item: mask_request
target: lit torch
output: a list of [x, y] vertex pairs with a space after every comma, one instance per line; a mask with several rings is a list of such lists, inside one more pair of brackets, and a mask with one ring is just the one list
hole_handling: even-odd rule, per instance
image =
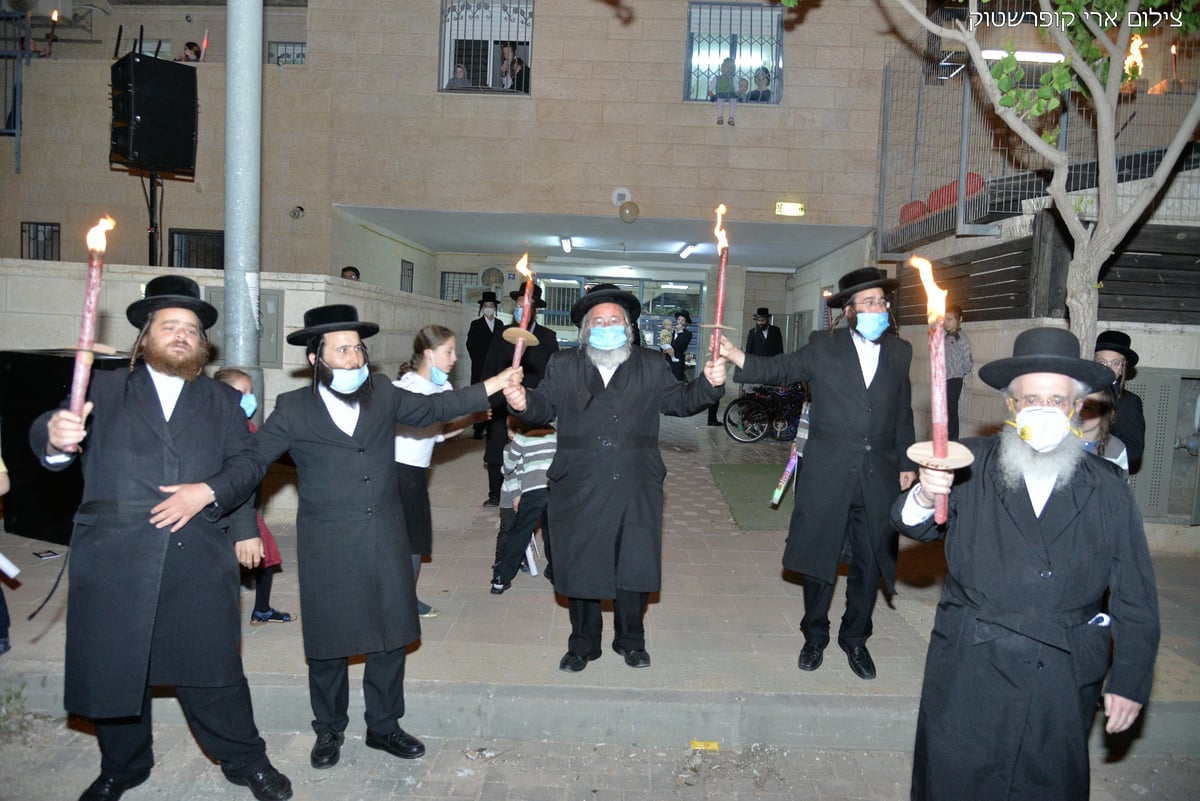
[[47, 58], [51, 55], [55, 38], [55, 34], [60, 12], [56, 9], [53, 10], [50, 18], [52, 23], [50, 31], [47, 37], [48, 41], [48, 45], [46, 53]]
[[205, 61], [206, 57], [209, 39], [209, 32], [206, 27], [201, 45], [201, 51], [199, 59], [201, 62]]
[[[931, 262], [913, 255], [909, 263], [918, 270], [927, 296], [927, 318], [929, 326], [929, 346], [931, 379], [930, 386], [932, 429], [932, 442], [915, 443], [907, 453], [913, 461], [933, 469], [946, 470], [965, 466], [973, 462], [973, 457], [965, 447], [955, 442], [952, 454], [948, 437], [948, 410], [944, 343], [945, 337], [944, 320], [947, 291], [939, 288], [933, 280]], [[948, 515], [948, 497], [940, 494], [936, 497], [935, 520], [938, 524], [946, 523]]]
[[722, 219], [727, 210], [725, 204], [720, 204], [715, 211], [717, 216], [716, 226], [713, 231], [716, 237], [719, 256], [719, 266], [713, 325], [714, 330], [711, 351], [711, 362], [715, 365], [720, 355], [720, 341], [723, 329], [723, 310], [725, 298], [725, 289], [729, 244], [727, 236], [722, 224]]
[[94, 355], [95, 335], [99, 296], [106, 243], [105, 232], [115, 227], [115, 221], [106, 215], [87, 234], [87, 243], [89, 251], [88, 280], [78, 341], [76, 351], [69, 406], [72, 413], [82, 416]]
[[516, 347], [511, 367], [516, 368], [520, 366], [524, 351], [529, 346], [536, 346], [538, 342], [537, 337], [528, 331], [533, 317], [533, 290], [535, 283], [535, 273], [528, 268], [528, 255], [526, 252], [515, 265], [515, 270], [525, 278], [525, 286], [524, 293], [519, 302], [521, 313], [519, 327], [506, 328], [502, 334], [503, 338]]

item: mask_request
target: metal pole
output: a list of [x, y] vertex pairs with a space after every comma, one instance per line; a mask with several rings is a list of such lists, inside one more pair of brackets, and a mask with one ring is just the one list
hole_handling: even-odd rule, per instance
[[258, 397], [262, 399], [262, 374], [259, 364], [258, 310], [260, 255], [259, 245], [260, 213], [263, 0], [229, 0], [227, 7], [228, 44], [226, 78], [225, 169], [225, 261], [224, 344], [223, 363], [243, 368], [251, 374]]

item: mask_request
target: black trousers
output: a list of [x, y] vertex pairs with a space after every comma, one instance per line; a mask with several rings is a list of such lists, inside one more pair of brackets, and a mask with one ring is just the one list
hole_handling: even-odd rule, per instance
[[[881, 575], [872, 545], [861, 484], [857, 483], [851, 502], [846, 534], [851, 553], [851, 558], [846, 591], [846, 610], [843, 616], [837, 642], [850, 646], [863, 646], [872, 632], [872, 616], [878, 592], [879, 579]], [[805, 574], [803, 591], [805, 611], [801, 624], [806, 643], [824, 648], [830, 640], [830, 622], [828, 613], [833, 597], [835, 584], [822, 581]]]
[[964, 384], [964, 378], [949, 378], [947, 384], [948, 437], [952, 441], [957, 441], [959, 437], [959, 404]]
[[[228, 776], [239, 777], [249, 775], [269, 765], [263, 740], [259, 735], [253, 716], [251, 698], [244, 676], [238, 684], [216, 687], [175, 687], [177, 696], [193, 734], [205, 753], [220, 762], [223, 772]], [[103, 774], [124, 781], [153, 766], [151, 698], [150, 689], [147, 685], [140, 714], [134, 717], [95, 719], [95, 729], [101, 752], [101, 770]]]
[[[406, 646], [392, 650], [365, 654], [363, 686], [367, 732], [385, 737], [399, 729], [398, 719], [404, 715], [405, 708], [403, 686], [406, 657]], [[323, 659], [308, 659], [310, 700], [314, 716], [312, 727], [318, 734], [327, 731], [342, 733], [348, 725], [349, 685], [348, 658]]]
[[[617, 590], [614, 602], [614, 645], [631, 651], [645, 649], [644, 614], [650, 593]], [[600, 599], [568, 598], [568, 607], [572, 630], [568, 645], [568, 652], [584, 656], [602, 651], [602, 616]]]
[[548, 504], [548, 489], [544, 488], [522, 493], [518, 509], [514, 515], [504, 542], [500, 547], [497, 554], [497, 563], [494, 569], [495, 577], [504, 582], [511, 581], [520, 569], [521, 560], [536, 528], [540, 523], [543, 533], [543, 540], [548, 543], [550, 536], [546, 511]]

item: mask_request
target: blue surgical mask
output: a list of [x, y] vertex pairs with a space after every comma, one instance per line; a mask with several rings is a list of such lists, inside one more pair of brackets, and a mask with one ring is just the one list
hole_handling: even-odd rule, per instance
[[889, 327], [889, 316], [887, 312], [859, 312], [856, 316], [856, 330], [869, 341], [875, 342]]
[[356, 369], [344, 369], [332, 368], [332, 374], [331, 389], [342, 394], [350, 394], [359, 389], [369, 376], [369, 368], [365, 364]]
[[436, 385], [441, 386], [445, 384], [449, 378], [449, 374], [441, 370], [435, 365], [431, 364], [431, 381]]
[[522, 310], [523, 310], [521, 306], [515, 306], [513, 313], [513, 321], [519, 324], [522, 318]]
[[252, 393], [246, 393], [241, 396], [239, 403], [247, 418], [252, 418], [258, 406], [256, 396]]
[[617, 349], [627, 344], [628, 337], [624, 326], [620, 325], [604, 326], [590, 329], [588, 344], [602, 351], [609, 351]]

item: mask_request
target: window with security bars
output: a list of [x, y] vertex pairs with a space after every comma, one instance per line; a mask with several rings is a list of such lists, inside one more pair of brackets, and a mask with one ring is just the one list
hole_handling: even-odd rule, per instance
[[469, 272], [442, 272], [441, 277], [440, 299], [450, 301], [461, 300], [463, 287], [478, 285], [479, 278], [477, 273]]
[[278, 65], [301, 65], [305, 64], [306, 48], [306, 42], [295, 42], [273, 41], [268, 43], [266, 55], [266, 63]]
[[21, 222], [21, 259], [60, 261], [60, 224], [45, 222]]
[[[692, 2], [689, 6], [683, 99], [693, 101], [714, 101], [716, 94], [732, 90], [739, 101], [756, 104], [779, 104], [783, 93], [783, 55], [782, 32], [783, 10], [779, 4], [755, 4]], [[729, 58], [733, 72], [722, 72], [722, 65]]]
[[528, 95], [530, 90], [534, 5], [533, 0], [512, 0], [508, 2], [491, 2], [487, 0], [441, 0], [441, 33], [438, 84], [439, 90], [458, 92], [495, 92]]
[[219, 230], [170, 229], [169, 234], [170, 247], [168, 263], [170, 267], [192, 268], [223, 269], [224, 257], [224, 232]]
[[400, 291], [413, 292], [414, 268], [414, 263], [407, 260], [401, 260], [401, 272]]

